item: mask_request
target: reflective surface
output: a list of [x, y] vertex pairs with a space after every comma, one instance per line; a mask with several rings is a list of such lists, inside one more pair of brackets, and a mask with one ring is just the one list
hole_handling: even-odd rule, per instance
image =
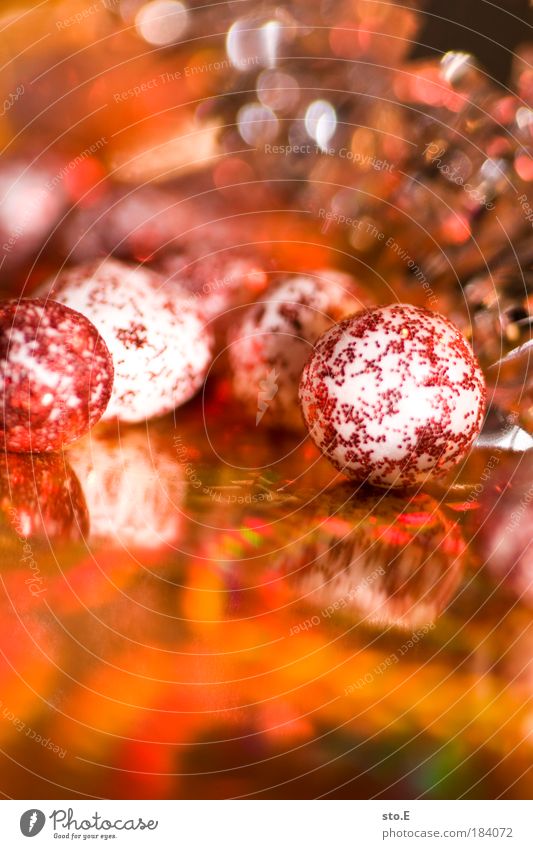
[[[479, 449], [450, 489], [406, 495], [355, 491], [329, 468], [307, 441], [257, 428], [254, 421], [234, 421], [219, 391], [146, 428], [98, 428], [63, 459], [50, 460], [44, 475], [40, 459], [8, 466], [2, 478], [1, 717], [3, 790], [11, 796], [40, 797], [390, 797], [527, 797], [531, 792], [531, 596], [492, 564], [489, 510], [510, 514], [523, 500], [522, 489], [500, 488], [501, 475], [518, 478], [525, 456]], [[527, 538], [529, 500], [512, 527], [514, 547], [520, 527]], [[68, 476], [72, 498], [60, 502], [56, 495]], [[84, 503], [92, 508], [88, 530]]]

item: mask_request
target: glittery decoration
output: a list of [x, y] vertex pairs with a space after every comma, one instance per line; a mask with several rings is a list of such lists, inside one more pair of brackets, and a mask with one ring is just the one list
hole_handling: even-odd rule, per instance
[[303, 372], [300, 388], [302, 411], [312, 439], [337, 468], [356, 480], [364, 480], [381, 487], [414, 485], [451, 469], [468, 451], [481, 428], [485, 403], [485, 387], [482, 373], [468, 345], [457, 329], [442, 316], [406, 305], [395, 305], [365, 312], [342, 321], [321, 338]]

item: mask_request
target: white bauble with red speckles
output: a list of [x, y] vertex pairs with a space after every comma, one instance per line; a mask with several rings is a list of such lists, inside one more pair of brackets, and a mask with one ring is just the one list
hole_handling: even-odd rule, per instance
[[350, 275], [331, 269], [323, 269], [316, 272], [287, 277], [262, 295], [258, 301], [249, 307], [242, 318], [231, 330], [229, 336], [229, 357], [235, 397], [256, 414], [256, 424], [302, 429], [302, 422], [298, 402], [298, 386], [302, 370], [318, 337], [337, 320], [367, 304], [368, 296]]
[[102, 336], [112, 355], [115, 373], [113, 392], [103, 420], [115, 418], [125, 422], [137, 422], [166, 414], [192, 397], [202, 384], [211, 361], [212, 333], [204, 324], [198, 309], [180, 286], [147, 269], [126, 264], [112, 258], [94, 263], [80, 265], [62, 272], [53, 280], [42, 287], [41, 293], [71, 307], [90, 319]]
[[400, 304], [364, 311], [342, 321], [319, 339], [303, 371], [299, 393], [303, 415], [313, 441], [338, 469], [354, 480], [367, 482], [380, 487], [403, 487], [423, 482], [428, 476], [447, 472], [465, 456], [480, 431], [484, 415], [486, 391], [483, 375], [470, 347], [459, 331], [446, 318], [424, 309]]

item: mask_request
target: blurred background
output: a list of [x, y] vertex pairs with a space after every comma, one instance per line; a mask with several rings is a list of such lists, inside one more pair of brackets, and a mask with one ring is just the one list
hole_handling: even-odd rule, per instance
[[[102, 424], [63, 455], [3, 455], [0, 472], [0, 790], [9, 798], [531, 798], [533, 725], [531, 497], [530, 455], [533, 414], [528, 344], [531, 340], [533, 177], [533, 23], [528, 2], [382, 2], [375, 0], [198, 3], [133, 0], [49, 0], [38, 5], [4, 2], [0, 11], [3, 103], [0, 107], [0, 285], [5, 296], [35, 293], [58, 269], [110, 257], [147, 267], [187, 286], [216, 332], [216, 357], [203, 392], [172, 415], [135, 426]], [[319, 270], [324, 280], [341, 271], [361, 303], [408, 301], [447, 314], [472, 342], [487, 377], [491, 404], [484, 433], [468, 460], [445, 481], [408, 494], [376, 493], [357, 489], [331, 468], [297, 427], [278, 428], [271, 407], [259, 424], [238, 391], [238, 366], [227, 359], [232, 330], [273, 281]]]

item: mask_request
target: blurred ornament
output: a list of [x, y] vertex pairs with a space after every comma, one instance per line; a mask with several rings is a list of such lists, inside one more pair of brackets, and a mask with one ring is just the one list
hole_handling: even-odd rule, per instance
[[152, 0], [143, 4], [136, 15], [135, 22], [138, 33], [147, 42], [156, 46], [165, 46], [177, 42], [187, 29], [188, 17], [186, 6], [177, 0]]
[[95, 323], [107, 344], [113, 359], [114, 371], [113, 391], [102, 419], [107, 420], [116, 418], [126, 422], [137, 422], [164, 415], [191, 399], [202, 385], [211, 361], [212, 335], [196, 306], [188, 299], [183, 289], [174, 281], [166, 280], [150, 269], [128, 265], [112, 258], [98, 262], [77, 266], [63, 271], [42, 286], [42, 294], [68, 305]]
[[246, 311], [244, 315], [228, 334], [228, 352], [233, 378], [233, 386], [236, 399], [255, 414], [256, 426], [264, 419], [264, 424], [273, 427], [287, 426], [299, 430], [303, 426], [298, 401], [298, 385], [302, 370], [318, 337], [341, 317], [361, 309], [368, 303], [368, 296], [350, 276], [331, 269], [322, 269], [312, 275], [289, 277], [271, 289]]
[[76, 540], [87, 536], [89, 528], [89, 514], [81, 486], [65, 455], [59, 454], [37, 455], [3, 453], [0, 463], [0, 513], [4, 522], [22, 539], [45, 538], [55, 543], [64, 540]]
[[11, 158], [4, 157], [0, 170], [0, 235], [1, 257], [0, 271], [5, 274], [21, 264], [29, 262], [41, 247], [69, 205], [67, 188], [62, 169], [63, 164], [57, 156], [34, 156], [28, 153], [26, 157], [19, 156]]

